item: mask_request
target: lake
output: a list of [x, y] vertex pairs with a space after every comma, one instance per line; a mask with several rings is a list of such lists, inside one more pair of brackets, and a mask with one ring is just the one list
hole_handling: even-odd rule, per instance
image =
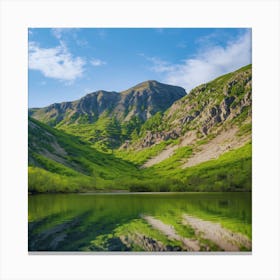
[[28, 243], [29, 251], [112, 251], [204, 251], [252, 251], [251, 237], [252, 233], [251, 216], [252, 212], [251, 193], [107, 193], [109, 194], [96, 193], [92, 194], [51, 194], [29, 195], [28, 200]]

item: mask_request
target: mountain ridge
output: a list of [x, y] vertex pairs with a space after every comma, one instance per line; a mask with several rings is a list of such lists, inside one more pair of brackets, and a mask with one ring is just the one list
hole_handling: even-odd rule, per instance
[[203, 138], [219, 129], [219, 125], [232, 125], [235, 123], [245, 122], [246, 118], [250, 120], [252, 112], [252, 72], [251, 65], [249, 65], [219, 77], [207, 83], [201, 85], [191, 90], [187, 95], [176, 101], [166, 110], [159, 121], [160, 125], [155, 126], [151, 129], [147, 129], [138, 140], [138, 146], [143, 147], [152, 145], [158, 142], [156, 139], [165, 139], [167, 135], [173, 138], [178, 138], [189, 132], [195, 132], [198, 134], [196, 138]]
[[[251, 162], [252, 158], [251, 143], [252, 115], [252, 66], [248, 65], [233, 72], [226, 74], [195, 88], [188, 93], [178, 87], [165, 85], [152, 80], [143, 82], [121, 93], [100, 91], [89, 94], [78, 100], [51, 105], [42, 110], [30, 109], [31, 115], [36, 116], [41, 120], [30, 119], [29, 129], [30, 133], [29, 158], [30, 169], [33, 186], [38, 182], [38, 178], [46, 178], [55, 172], [55, 181], [62, 185], [63, 190], [68, 189], [61, 182], [71, 182], [73, 176], [82, 180], [87, 188], [115, 189], [120, 188], [135, 191], [203, 191], [207, 190], [240, 191], [251, 189]], [[169, 99], [170, 106], [164, 103], [164, 110], [160, 102], [165, 103], [164, 97], [175, 93], [177, 100], [173, 101]], [[94, 106], [96, 115], [89, 119], [89, 114]], [[140, 116], [148, 107], [151, 115]], [[110, 174], [110, 167], [115, 170], [115, 180]], [[59, 123], [49, 123], [54, 117]], [[107, 176], [103, 177], [102, 167]], [[105, 101], [108, 96], [110, 102]], [[112, 161], [107, 165], [103, 163]], [[127, 173], [123, 168], [127, 168]]]
[[[129, 121], [133, 115], [138, 115], [143, 122], [156, 112], [165, 110], [176, 100], [186, 95], [185, 90], [181, 87], [164, 84], [153, 80], [149, 80], [138, 84], [126, 90], [120, 92], [112, 91], [99, 90], [89, 93], [77, 100], [58, 103], [54, 103], [48, 106], [40, 108], [29, 108], [29, 115], [52, 126], [57, 125], [66, 116], [56, 116], [59, 114], [66, 114], [67, 110], [77, 110], [73, 113], [69, 112], [71, 116], [75, 113], [79, 115], [83, 113], [93, 117], [89, 119], [89, 122], [94, 121], [96, 117], [100, 116], [106, 109], [112, 115], [116, 116], [119, 119], [125, 119]], [[68, 123], [72, 123], [78, 119], [78, 117], [68, 120]], [[164, 97], [164, 103], [160, 99]], [[136, 107], [136, 110], [132, 108], [127, 107]], [[148, 113], [144, 114], [146, 110]]]

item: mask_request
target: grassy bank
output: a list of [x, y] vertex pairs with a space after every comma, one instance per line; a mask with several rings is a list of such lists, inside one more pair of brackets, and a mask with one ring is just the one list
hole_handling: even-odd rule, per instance
[[151, 167], [143, 169], [139, 167], [144, 161], [161, 151], [172, 142], [162, 143], [146, 150], [142, 150], [137, 154], [126, 155], [122, 154], [122, 158], [118, 158], [118, 154], [105, 154], [89, 146], [78, 138], [52, 128], [34, 120], [30, 120], [31, 124], [29, 131], [29, 192], [33, 193], [52, 192], [81, 192], [107, 190], [127, 190], [133, 192], [216, 191], [251, 191], [252, 147], [250, 143], [238, 149], [230, 151], [222, 155], [217, 159], [208, 161], [189, 168], [182, 169], [182, 161], [191, 156], [193, 152], [191, 147], [182, 147], [177, 149], [171, 157]]
[[167, 159], [168, 162], [174, 162], [174, 167], [171, 173], [165, 162], [146, 169], [133, 170], [133, 173], [126, 172], [123, 176], [112, 178], [97, 176], [89, 176], [73, 171], [68, 173], [57, 168], [56, 173], [50, 172], [38, 167], [29, 167], [29, 192], [81, 192], [107, 190], [127, 190], [133, 192], [169, 192], [202, 191], [251, 191], [251, 167], [252, 163], [251, 152], [251, 144], [249, 143], [243, 147], [226, 153], [217, 159], [202, 163], [196, 166], [183, 169], [177, 166], [176, 155], [172, 158]]

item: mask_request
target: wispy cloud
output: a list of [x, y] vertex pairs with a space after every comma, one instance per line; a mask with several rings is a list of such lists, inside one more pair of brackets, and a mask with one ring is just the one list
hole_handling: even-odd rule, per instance
[[150, 69], [156, 72], [171, 72], [175, 70], [176, 66], [174, 66], [167, 62], [157, 57], [150, 57], [146, 59], [150, 61], [154, 64], [153, 65]]
[[83, 76], [85, 61], [80, 57], [74, 57], [68, 50], [64, 43], [58, 46], [53, 48], [41, 48], [34, 42], [29, 42], [29, 69], [36, 70], [40, 71], [45, 77], [57, 79], [64, 81], [72, 82], [77, 78]]
[[101, 60], [102, 59], [92, 58], [90, 62], [93, 66], [101, 66], [107, 64], [106, 62]]
[[162, 72], [167, 72], [174, 71], [174, 70], [176, 66], [169, 63], [170, 62], [165, 61], [158, 57], [154, 57], [148, 56], [143, 53], [139, 53], [138, 55], [143, 57], [148, 61], [152, 63], [152, 66], [149, 67], [149, 69], [155, 72], [161, 73]]
[[52, 27], [51, 32], [55, 38], [56, 37], [59, 40], [63, 38], [63, 36], [68, 35], [70, 35], [76, 37], [76, 34], [79, 29], [77, 28], [53, 28]]
[[62, 41], [71, 41], [75, 42], [77, 46], [82, 47], [86, 47], [89, 45], [88, 41], [83, 38], [80, 38], [79, 35], [80, 28], [52, 28], [51, 31], [52, 35], [61, 42]]
[[225, 73], [233, 71], [247, 64], [251, 63], [251, 31], [247, 30], [244, 34], [239, 36], [235, 41], [228, 41], [226, 45], [223, 47], [219, 45], [209, 47], [204, 49], [192, 58], [184, 60], [179, 64], [173, 64], [163, 61], [158, 58], [149, 58], [147, 59], [153, 63], [152, 69], [153, 71], [163, 73], [164, 77], [164, 81], [168, 83], [182, 86], [188, 91], [198, 85], [209, 81]]

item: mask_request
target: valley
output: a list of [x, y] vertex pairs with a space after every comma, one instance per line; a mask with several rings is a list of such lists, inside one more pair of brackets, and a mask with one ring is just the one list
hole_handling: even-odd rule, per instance
[[[256, 246], [252, 241], [252, 191], [256, 186], [252, 187], [252, 116], [253, 112], [252, 67], [252, 28], [140, 28], [106, 28], [72, 28], [28, 28], [28, 254], [78, 254], [82, 255], [103, 254], [158, 254], [195, 255], [234, 254], [249, 255]], [[141, 275], [154, 276], [146, 268]], [[177, 273], [176, 269], [170, 273], [170, 280]], [[116, 262], [109, 274], [115, 274]], [[187, 262], [185, 273], [190, 275]], [[121, 269], [127, 274], [127, 265]], [[97, 275], [94, 266], [91, 275]], [[220, 273], [218, 260], [216, 273]], [[190, 260], [197, 256], [185, 256]], [[101, 274], [107, 271], [101, 268]]]
[[187, 93], [183, 88], [167, 85], [154, 81], [147, 81], [120, 93], [100, 91], [91, 93], [78, 100], [71, 102], [56, 103], [44, 108], [29, 108], [28, 135], [29, 189], [29, 193], [109, 191], [123, 190], [136, 192], [165, 191], [251, 191], [251, 181], [252, 147], [251, 141], [252, 117], [252, 73], [251, 64], [236, 71], [222, 76], [208, 83], [199, 86]]

